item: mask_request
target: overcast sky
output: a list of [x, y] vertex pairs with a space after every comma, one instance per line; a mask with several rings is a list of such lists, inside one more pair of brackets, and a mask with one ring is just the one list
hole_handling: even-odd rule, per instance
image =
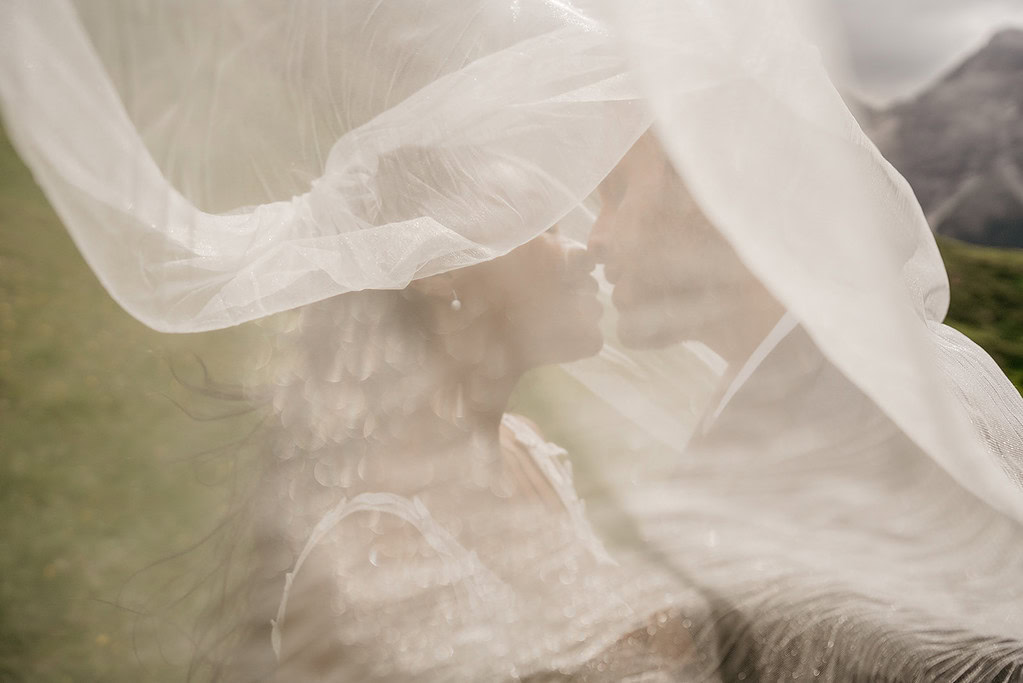
[[852, 91], [876, 104], [911, 95], [984, 44], [995, 31], [1006, 26], [1023, 27], [1023, 0], [825, 0], [832, 5], [839, 30], [844, 33], [848, 50], [848, 86]]

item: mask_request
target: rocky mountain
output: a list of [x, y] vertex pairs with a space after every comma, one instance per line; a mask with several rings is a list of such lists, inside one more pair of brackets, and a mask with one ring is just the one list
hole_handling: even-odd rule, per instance
[[912, 185], [935, 232], [969, 242], [992, 246], [1023, 247], [1023, 30], [1009, 29], [996, 34], [988, 44], [918, 96], [882, 111], [862, 110], [861, 122], [886, 156]]

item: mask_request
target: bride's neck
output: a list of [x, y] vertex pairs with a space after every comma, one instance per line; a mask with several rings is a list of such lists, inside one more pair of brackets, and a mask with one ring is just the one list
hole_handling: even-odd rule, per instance
[[503, 330], [501, 317], [484, 308], [474, 312], [470, 303], [461, 311], [443, 310], [434, 315], [431, 326], [433, 334], [428, 346], [426, 366], [433, 379], [433, 390], [427, 390], [424, 412], [419, 418], [435, 427], [434, 433], [471, 439], [477, 443], [482, 439], [497, 445], [501, 420], [513, 391], [526, 369], [522, 361], [507, 342], [512, 337]]
[[469, 363], [457, 356], [453, 357], [450, 348], [442, 347], [435, 349], [429, 361], [437, 381], [419, 397], [419, 407], [410, 415], [395, 418], [405, 420], [414, 433], [402, 435], [426, 449], [451, 447], [460, 442], [472, 442], [475, 447], [496, 447], [499, 441], [500, 425], [511, 395], [522, 374], [522, 370], [509, 363], [501, 345], [491, 344], [486, 346], [481, 356]]
[[375, 292], [308, 309], [293, 341], [283, 339], [281, 346], [289, 351], [274, 390], [274, 404], [281, 413], [281, 425], [296, 443], [342, 447], [357, 453], [368, 449], [392, 454], [455, 451], [468, 442], [479, 448], [498, 444], [501, 420], [511, 394], [525, 368], [502, 325], [503, 317], [469, 301], [461, 310]]

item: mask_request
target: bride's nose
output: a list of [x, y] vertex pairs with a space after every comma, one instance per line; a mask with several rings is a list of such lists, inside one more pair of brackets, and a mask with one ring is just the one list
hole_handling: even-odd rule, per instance
[[566, 273], [570, 275], [577, 275], [588, 274], [594, 270], [596, 263], [592, 255], [585, 246], [574, 240], [568, 238], [562, 235], [555, 236], [560, 243], [563, 253], [563, 259]]
[[611, 230], [613, 222], [611, 212], [603, 208], [592, 226], [587, 245], [587, 250], [591, 259], [596, 263], [606, 263], [610, 246]]

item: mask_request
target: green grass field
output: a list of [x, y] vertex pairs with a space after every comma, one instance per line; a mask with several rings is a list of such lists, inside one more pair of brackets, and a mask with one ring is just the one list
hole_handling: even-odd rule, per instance
[[200, 424], [182, 414], [164, 395], [181, 391], [169, 373], [167, 359], [197, 349], [229, 371], [229, 334], [178, 336], [156, 334], [127, 315], [103, 291], [8, 142], [0, 140], [0, 534], [0, 681], [131, 681], [180, 679], [171, 652], [160, 653], [144, 636], [147, 620], [131, 612], [148, 609], [140, 597], [153, 589], [160, 568], [133, 578], [134, 573], [186, 546], [216, 518], [219, 490], [208, 482], [222, 465], [200, 466], [195, 455], [230, 438], [235, 426], [222, 422]]
[[[182, 655], [171, 646], [160, 652], [147, 636], [146, 602], [139, 597], [160, 593], [159, 562], [175, 550], [183, 549], [217, 519], [222, 492], [212, 481], [223, 478], [225, 464], [194, 457], [212, 444], [223, 443], [245, 427], [237, 421], [200, 423], [183, 415], [164, 395], [181, 391], [169, 373], [167, 360], [196, 350], [224, 375], [240, 372], [242, 361], [232, 353], [234, 338], [247, 330], [204, 335], [176, 336], [154, 334], [113, 304], [89, 271], [51, 209], [5, 139], [0, 140], [0, 544], [0, 681], [159, 681], [180, 679]], [[1023, 376], [1023, 255], [941, 242], [953, 281], [952, 322], [987, 348], [1020, 386]], [[155, 562], [156, 570], [135, 574]]]
[[1023, 250], [1014, 250], [979, 247], [940, 237], [938, 244], [944, 258], [951, 286], [951, 302], [946, 322], [964, 333], [984, 348], [1002, 368], [1018, 388], [1023, 388]]

